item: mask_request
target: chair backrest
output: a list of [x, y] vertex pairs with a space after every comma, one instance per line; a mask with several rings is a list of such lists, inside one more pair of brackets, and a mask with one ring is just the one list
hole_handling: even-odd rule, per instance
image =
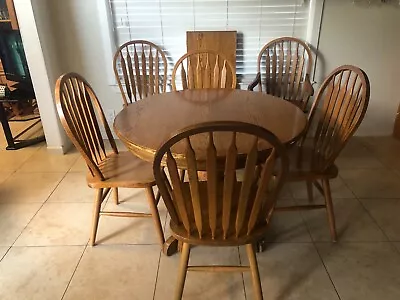
[[[248, 241], [254, 239], [254, 235], [266, 229], [275, 204], [276, 197], [288, 168], [288, 161], [285, 149], [275, 135], [263, 128], [252, 124], [237, 122], [210, 122], [196, 125], [177, 134], [163, 144], [156, 154], [153, 167], [156, 181], [171, 217], [171, 226], [182, 229], [182, 236], [202, 239], [205, 243], [209, 240], [219, 241], [234, 240]], [[176, 156], [173, 151], [176, 147], [184, 150], [184, 163], [180, 167], [187, 170], [188, 182], [181, 182], [178, 171]], [[204, 170], [207, 174], [207, 181], [200, 181], [198, 177], [198, 170]], [[243, 180], [238, 181], [236, 171], [244, 166]], [[168, 177], [161, 166], [166, 164], [168, 172]]]
[[177, 89], [177, 80], [178, 72], [181, 74], [179, 79], [182, 85], [182, 89], [192, 89], [215, 88], [227, 88], [236, 89], [236, 74], [232, 65], [223, 54], [210, 50], [197, 50], [186, 53], [178, 60], [174, 67], [172, 75], [172, 88], [175, 92]]
[[160, 47], [148, 41], [140, 40], [133, 40], [121, 45], [115, 53], [113, 61], [114, 72], [118, 85], [123, 97], [124, 106], [141, 99], [154, 94], [164, 93], [166, 91], [167, 71], [168, 66], [166, 56]]
[[118, 154], [118, 151], [113, 137], [100, 104], [93, 90], [87, 81], [81, 75], [74, 73], [68, 73], [59, 77], [56, 83], [55, 94], [57, 110], [62, 124], [67, 134], [76, 148], [77, 148], [85, 160], [87, 165], [93, 176], [101, 180], [105, 179], [99, 168], [99, 166], [107, 157], [104, 141], [101, 133], [100, 124], [103, 126], [113, 152]]
[[354, 133], [362, 121], [365, 115], [368, 106], [370, 94], [370, 85], [369, 80], [365, 72], [357, 67], [349, 65], [344, 65], [333, 70], [323, 82], [317, 94], [309, 115], [309, 128], [315, 127], [315, 132], [309, 132], [309, 135], [314, 136], [313, 141], [313, 155], [312, 160], [313, 168], [317, 168], [323, 171], [332, 165], [349, 139]]
[[272, 95], [283, 98], [290, 101], [308, 101], [308, 95], [304, 95], [304, 83], [309, 81], [313, 61], [311, 49], [306, 43], [299, 39], [291, 37], [283, 37], [273, 40], [266, 44], [261, 50], [259, 54], [257, 64], [258, 72], [261, 77], [261, 81], [260, 90]]

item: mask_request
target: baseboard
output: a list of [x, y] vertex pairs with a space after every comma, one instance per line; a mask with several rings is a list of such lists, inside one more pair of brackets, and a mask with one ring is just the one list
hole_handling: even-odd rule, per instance
[[72, 148], [72, 144], [67, 144], [69, 145], [55, 146], [47, 146], [47, 150], [52, 153], [55, 154], [63, 155], [69, 152]]

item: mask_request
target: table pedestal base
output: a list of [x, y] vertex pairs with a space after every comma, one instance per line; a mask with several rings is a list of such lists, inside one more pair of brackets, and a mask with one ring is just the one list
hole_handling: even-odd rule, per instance
[[[170, 236], [166, 241], [164, 245], [162, 250], [165, 256], [171, 256], [179, 252], [181, 252], [182, 248], [182, 243], [180, 242], [172, 236]], [[267, 244], [265, 240], [263, 239], [258, 240], [255, 245], [256, 249], [256, 252], [259, 253], [266, 251]]]
[[172, 236], [170, 236], [166, 241], [163, 246], [163, 250], [162, 248], [163, 253], [167, 256], [171, 256], [175, 254], [180, 251], [179, 247], [180, 245], [179, 241]]

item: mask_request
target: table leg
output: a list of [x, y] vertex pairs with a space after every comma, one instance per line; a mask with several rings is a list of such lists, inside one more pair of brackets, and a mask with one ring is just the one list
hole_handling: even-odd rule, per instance
[[0, 119], [2, 126], [7, 142], [8, 146], [7, 148], [15, 148], [14, 139], [12, 135], [10, 127], [8, 122], [6, 113], [4, 108], [4, 104], [2, 101], [0, 104]]

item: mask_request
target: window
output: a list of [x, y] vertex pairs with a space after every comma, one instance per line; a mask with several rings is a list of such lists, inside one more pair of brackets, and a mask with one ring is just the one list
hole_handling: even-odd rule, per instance
[[262, 46], [274, 38], [282, 36], [294, 36], [305, 40], [309, 39], [310, 27], [314, 20], [310, 20], [312, 5], [317, 0], [108, 0], [110, 7], [110, 23], [112, 23], [112, 41], [116, 46], [133, 39], [143, 39], [148, 40], [162, 47], [166, 52], [171, 70], [176, 61], [186, 52], [186, 31], [199, 30], [237, 30], [237, 74], [242, 76], [247, 83], [254, 78], [256, 71], [256, 63], [258, 54]]

